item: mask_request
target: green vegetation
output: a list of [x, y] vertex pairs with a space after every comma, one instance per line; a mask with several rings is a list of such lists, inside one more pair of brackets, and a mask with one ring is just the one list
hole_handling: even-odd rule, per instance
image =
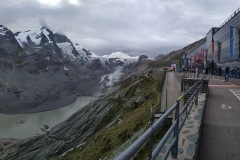
[[120, 90], [114, 94], [105, 98], [110, 102], [109, 106], [113, 106], [109, 110], [107, 114], [102, 120], [98, 126], [95, 132], [89, 139], [86, 144], [79, 148], [75, 149], [64, 156], [61, 159], [67, 160], [78, 159], [90, 160], [95, 159], [102, 159], [106, 157], [113, 158], [113, 151], [116, 150], [127, 141], [131, 140], [134, 135], [134, 134], [140, 130], [144, 131], [148, 128], [149, 124], [148, 124], [150, 117], [150, 109], [153, 105], [154, 108], [159, 107], [160, 104], [161, 82], [146, 76], [129, 86]]

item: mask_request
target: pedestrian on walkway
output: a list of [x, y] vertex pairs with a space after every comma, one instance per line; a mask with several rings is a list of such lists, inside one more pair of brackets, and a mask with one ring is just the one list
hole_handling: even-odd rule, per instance
[[228, 82], [229, 74], [229, 67], [226, 67], [225, 74], [225, 81]]
[[196, 66], [196, 78], [198, 78], [198, 68]]

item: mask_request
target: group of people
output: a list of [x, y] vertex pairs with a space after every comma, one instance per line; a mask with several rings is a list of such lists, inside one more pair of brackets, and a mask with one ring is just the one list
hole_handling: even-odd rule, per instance
[[[225, 71], [225, 81], [228, 82], [229, 74], [229, 67], [227, 67]], [[195, 69], [196, 75], [197, 78], [199, 74], [198, 68]], [[203, 74], [205, 74], [205, 70], [203, 70]]]

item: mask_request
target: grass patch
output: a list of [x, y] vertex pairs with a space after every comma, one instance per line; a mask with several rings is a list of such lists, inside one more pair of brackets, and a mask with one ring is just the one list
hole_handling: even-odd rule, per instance
[[[113, 107], [109, 109], [109, 111], [99, 124], [96, 131], [90, 138], [85, 145], [80, 148], [75, 149], [67, 154], [60, 159], [82, 159], [86, 160], [99, 159], [103, 159], [106, 157], [111, 157], [114, 150], [119, 148], [122, 144], [131, 139], [132, 136], [138, 131], [144, 128], [147, 129], [150, 116], [150, 108], [153, 106], [159, 106], [160, 102], [160, 83], [148, 77], [144, 77], [137, 83], [117, 92], [118, 98], [109, 97], [108, 100], [111, 101]], [[132, 97], [138, 96], [142, 97], [146, 97], [147, 94], [147, 98], [137, 107], [129, 107], [127, 104]], [[115, 122], [109, 126], [108, 126], [111, 122]]]

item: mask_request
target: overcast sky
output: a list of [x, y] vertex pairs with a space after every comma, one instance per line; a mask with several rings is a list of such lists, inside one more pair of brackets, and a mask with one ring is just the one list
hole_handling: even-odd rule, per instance
[[160, 54], [164, 54], [174, 50], [179, 49], [191, 43], [204, 37], [211, 27], [219, 27], [240, 5], [240, 1], [234, 0], [16, 0], [12, 1], [0, 0], [0, 23], [14, 32], [36, 29], [40, 29], [43, 25], [48, 27], [54, 32], [58, 32], [64, 34], [75, 43], [78, 43], [99, 55], [108, 54], [115, 51], [122, 51], [128, 53], [133, 56], [143, 54], [153, 57]]

